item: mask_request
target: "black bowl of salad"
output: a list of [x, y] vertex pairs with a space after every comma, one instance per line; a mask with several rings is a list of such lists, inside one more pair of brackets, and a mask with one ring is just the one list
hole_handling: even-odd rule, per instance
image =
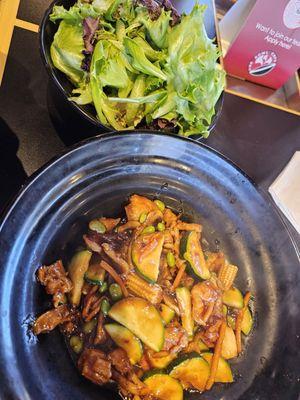
[[205, 5], [181, 6], [190, 9], [190, 13], [179, 13], [168, 0], [159, 3], [154, 0], [95, 0], [91, 1], [55, 0], [46, 12], [40, 28], [40, 47], [43, 60], [49, 74], [71, 107], [79, 112], [88, 123], [102, 131], [134, 129], [147, 129], [167, 131], [183, 136], [206, 137], [214, 126], [220, 113], [223, 100], [222, 94], [225, 82], [225, 75], [218, 63], [219, 51], [213, 40], [208, 37], [204, 23]]

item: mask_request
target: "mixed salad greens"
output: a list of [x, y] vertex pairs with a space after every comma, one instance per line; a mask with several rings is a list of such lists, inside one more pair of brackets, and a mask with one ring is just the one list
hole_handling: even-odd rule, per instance
[[224, 72], [217, 62], [219, 55], [218, 47], [207, 36], [203, 22], [205, 7], [196, 3], [190, 15], [179, 15], [169, 1], [165, 0], [159, 4], [152, 0], [97, 0], [89, 1], [79, 0], [68, 10], [61, 6], [54, 6], [50, 19], [54, 22], [61, 21], [51, 46], [51, 56], [54, 66], [65, 74], [75, 86], [71, 100], [80, 105], [93, 104], [100, 122], [117, 130], [131, 129], [139, 126], [173, 130], [184, 136], [195, 134], [208, 135], [208, 129], [215, 112], [215, 105], [224, 87], [225, 79]]

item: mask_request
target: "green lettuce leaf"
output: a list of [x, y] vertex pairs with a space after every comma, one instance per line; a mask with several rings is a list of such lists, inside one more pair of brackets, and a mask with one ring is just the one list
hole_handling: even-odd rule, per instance
[[81, 66], [84, 56], [82, 52], [84, 50], [83, 29], [81, 25], [71, 23], [63, 20], [60, 24], [58, 29], [54, 37], [54, 40], [51, 46], [50, 51], [52, 61], [55, 67], [67, 75], [71, 81], [73, 81], [76, 86], [83, 80], [85, 73], [81, 68]]
[[120, 19], [130, 24], [135, 18], [135, 14], [134, 7], [132, 0], [115, 0], [115, 1], [111, 3], [105, 14], [105, 18], [109, 21], [115, 21]]
[[93, 72], [97, 78], [101, 83], [102, 87], [108, 86], [118, 88], [125, 88], [130, 85], [131, 81], [127, 72], [125, 62], [120, 50], [114, 46], [113, 42], [109, 40], [103, 40], [99, 41], [95, 47], [93, 57]]
[[63, 20], [75, 23], [80, 21], [87, 17], [99, 18], [99, 14], [92, 4], [78, 2], [73, 6], [68, 9], [66, 9], [62, 6], [55, 5], [52, 12], [50, 16], [50, 21], [54, 22], [58, 20]]
[[139, 7], [137, 10], [137, 20], [143, 24], [146, 29], [148, 35], [154, 44], [160, 49], [168, 47], [168, 34], [171, 29], [169, 24], [171, 19], [171, 11], [167, 11], [162, 9], [161, 13], [158, 19], [152, 20], [147, 9], [144, 7]]
[[195, 132], [195, 129], [199, 129], [205, 134], [215, 112], [215, 105], [225, 85], [225, 73], [218, 67], [217, 60], [219, 56], [219, 52], [212, 40], [208, 38], [205, 29], [203, 20], [204, 16], [205, 6], [195, 5], [190, 15], [183, 16], [180, 24], [176, 25], [169, 34], [168, 63], [167, 68], [170, 74], [170, 83], [176, 90], [175, 106], [176, 111], [181, 117], [180, 134], [187, 136]]
[[[126, 109], [126, 121], [129, 126], [133, 125], [134, 126], [135, 126], [140, 122], [143, 117], [143, 112], [144, 106], [139, 104], [129, 103], [131, 104], [127, 104]], [[130, 98], [137, 98], [142, 97], [144, 96], [145, 88], [145, 76], [141, 74], [137, 76], [135, 80], [130, 94]]]
[[107, 39], [102, 41], [99, 41], [95, 47], [92, 59], [90, 73], [90, 84], [92, 96], [99, 120], [105, 125], [109, 125], [118, 130], [122, 130], [127, 127], [123, 121], [122, 123], [122, 114], [120, 109], [114, 104], [109, 101], [103, 89], [105, 85], [120, 88], [132, 83], [130, 80], [123, 65], [118, 65], [118, 63], [121, 59], [119, 49], [115, 48]]
[[166, 90], [158, 90], [146, 96], [138, 97], [134, 98], [132, 97], [127, 98], [111, 97], [107, 98], [111, 101], [113, 102], [128, 103], [141, 104], [152, 103], [165, 97], [167, 93]]
[[92, 4], [93, 8], [101, 14], [104, 14], [111, 6], [114, 2], [116, 0], [93, 0]]
[[124, 38], [124, 44], [126, 51], [131, 57], [131, 63], [134, 68], [139, 71], [145, 74], [155, 76], [163, 80], [167, 80], [167, 76], [161, 71], [161, 69], [149, 61], [145, 55], [144, 50], [133, 40], [129, 38]]
[[166, 59], [166, 54], [161, 51], [158, 51], [154, 50], [148, 42], [140, 36], [136, 36], [138, 37], [133, 38], [133, 41], [138, 44], [138, 46], [142, 49], [143, 49], [145, 56], [151, 61], [159, 61], [165, 59]]
[[72, 96], [68, 99], [80, 105], [86, 105], [92, 103], [93, 101], [90, 85], [89, 83], [82, 83], [78, 88], [74, 89], [73, 88], [72, 94], [75, 96]]

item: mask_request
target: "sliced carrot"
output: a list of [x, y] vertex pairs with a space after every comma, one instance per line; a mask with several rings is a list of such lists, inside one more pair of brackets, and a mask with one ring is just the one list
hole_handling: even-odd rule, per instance
[[249, 301], [251, 296], [251, 292], [247, 292], [244, 297], [244, 307], [239, 311], [236, 319], [235, 330], [235, 334], [237, 346], [238, 355], [242, 350], [241, 337], [241, 327], [245, 311], [248, 306]]
[[112, 277], [115, 281], [117, 283], [118, 283], [125, 297], [128, 297], [128, 292], [123, 282], [123, 281], [116, 271], [106, 262], [102, 260], [100, 264], [102, 268], [108, 272]]
[[221, 355], [222, 345], [224, 339], [226, 327], [226, 322], [227, 321], [223, 320], [219, 331], [219, 337], [215, 347], [214, 352], [211, 363], [210, 375], [207, 381], [205, 389], [210, 390], [214, 383], [218, 365], [219, 361]]
[[184, 262], [183, 261], [178, 271], [172, 286], [172, 290], [175, 290], [179, 285], [185, 271], [186, 267], [186, 263]]

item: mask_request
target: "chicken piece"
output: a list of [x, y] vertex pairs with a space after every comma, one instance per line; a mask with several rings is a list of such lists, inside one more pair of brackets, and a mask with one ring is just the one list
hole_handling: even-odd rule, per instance
[[155, 225], [159, 222], [162, 221], [163, 217], [163, 213], [157, 208], [158, 209], [149, 212], [147, 216], [146, 220], [144, 224], [148, 226], [151, 225]]
[[121, 233], [127, 230], [132, 230], [137, 228], [141, 225], [139, 221], [135, 221], [131, 220], [133, 221], [129, 221], [119, 227], [118, 228], [118, 233]]
[[150, 391], [150, 390], [143, 382], [138, 379], [137, 375], [134, 375], [135, 379], [132, 381], [128, 379], [123, 376], [118, 372], [116, 370], [112, 369], [112, 376], [113, 380], [117, 382], [119, 385], [122, 392], [135, 395], [137, 396], [141, 396], [148, 395]]
[[96, 253], [100, 253], [99, 254], [102, 252], [102, 248], [100, 244], [95, 240], [95, 237], [94, 232], [93, 234], [87, 235], [83, 235], [83, 238], [85, 243], [88, 248], [89, 249]]
[[175, 322], [173, 322], [168, 325], [165, 329], [165, 339], [164, 346], [162, 350], [162, 351], [166, 351], [170, 353], [178, 353], [188, 345], [188, 337], [187, 333], [184, 329], [179, 323]]
[[126, 351], [121, 348], [116, 348], [108, 354], [108, 359], [116, 370], [123, 375], [133, 374], [133, 368], [127, 355]]
[[53, 295], [53, 299], [54, 307], [56, 307], [61, 303], [65, 303], [65, 298], [64, 294], [70, 292], [73, 286], [72, 282], [67, 276], [65, 271], [61, 260], [58, 261], [49, 266], [42, 266], [38, 269], [37, 276], [38, 274], [38, 279], [43, 286], [45, 286], [47, 293]]
[[126, 260], [125, 260], [120, 256], [118, 252], [114, 251], [114, 249], [107, 243], [103, 243], [102, 246], [103, 250], [108, 257], [118, 266], [122, 273], [125, 273], [129, 271], [130, 269], [130, 267]]
[[217, 253], [211, 252], [207, 252], [205, 253], [206, 259], [206, 265], [209, 270], [212, 271], [218, 272], [221, 268], [221, 267], [225, 265], [225, 257], [223, 253], [221, 252], [215, 252]]
[[103, 324], [104, 326], [105, 317], [103, 313], [101, 311], [98, 316], [97, 326], [96, 333], [94, 340], [94, 344], [96, 345], [103, 344], [107, 339], [107, 334], [105, 330]]
[[214, 305], [217, 301], [221, 299], [222, 293], [213, 283], [209, 281], [205, 281], [197, 284], [193, 287], [191, 291], [192, 301], [192, 315], [194, 320], [200, 325], [205, 325], [208, 320], [213, 313]]
[[136, 195], [132, 195], [130, 198], [130, 202], [125, 208], [127, 219], [129, 221], [139, 221], [141, 214], [145, 213], [147, 214], [152, 211], [156, 211], [157, 207], [155, 203], [147, 198], [142, 196]]
[[65, 334], [66, 336], [70, 336], [75, 330], [77, 330], [81, 320], [81, 314], [79, 310], [74, 308], [73, 307], [70, 311], [70, 319], [60, 324], [60, 328], [61, 332]]
[[53, 330], [58, 325], [71, 320], [71, 314], [69, 309], [67, 305], [61, 305], [56, 308], [48, 311], [37, 318], [33, 326], [33, 334], [38, 335], [41, 333], [46, 333]]
[[204, 343], [209, 347], [214, 347], [219, 337], [219, 332], [223, 317], [219, 318], [214, 317], [210, 320], [210, 324], [205, 327], [205, 329], [200, 332], [200, 336]]
[[126, 232], [109, 232], [102, 234], [91, 230], [88, 234], [83, 236], [85, 242], [88, 247], [94, 252], [101, 253], [102, 249], [102, 243], [108, 243], [113, 250], [118, 251], [124, 246], [124, 243], [130, 243], [130, 235]]
[[144, 351], [143, 355], [140, 361], [139, 360], [139, 365], [143, 371], [147, 371], [151, 369], [151, 365], [148, 358], [147, 354], [148, 353]]
[[109, 218], [103, 217], [98, 220], [105, 226], [107, 232], [109, 232], [111, 231], [120, 223], [121, 219], [122, 218], [118, 218], [114, 219], [115, 218]]
[[78, 361], [78, 367], [84, 377], [90, 380], [95, 384], [102, 385], [108, 382], [112, 376], [111, 363], [107, 358], [106, 354], [100, 350], [92, 349], [86, 349], [82, 353]]
[[190, 290], [191, 290], [194, 284], [194, 279], [189, 275], [185, 272], [184, 273], [182, 277], [180, 282], [181, 284], [181, 285], [186, 287]]
[[180, 221], [179, 221], [176, 226], [178, 230], [183, 231], [194, 231], [200, 233], [201, 233], [202, 229], [202, 226], [200, 224], [192, 223], [188, 223]]
[[163, 218], [165, 222], [167, 227], [174, 227], [176, 225], [177, 221], [178, 218], [176, 214], [171, 211], [171, 210], [167, 208], [164, 210], [163, 217]]

